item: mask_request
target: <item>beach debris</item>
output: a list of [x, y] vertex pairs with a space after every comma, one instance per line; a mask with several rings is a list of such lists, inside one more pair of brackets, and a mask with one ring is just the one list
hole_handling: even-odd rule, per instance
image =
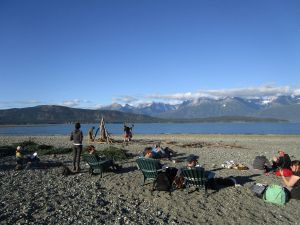
[[221, 165], [222, 168], [234, 169], [241, 170], [248, 170], [249, 168], [245, 165], [241, 163], [236, 163], [232, 160], [228, 161], [226, 161], [222, 164]]
[[231, 169], [235, 166], [235, 164], [233, 160], [229, 160], [231, 161], [226, 161], [222, 164], [221, 165], [222, 168], [226, 168]]
[[[105, 143], [110, 144], [114, 141], [113, 140], [110, 136], [110, 135], [107, 131], [105, 124], [105, 123], [103, 116], [100, 122], [99, 127], [96, 132], [94, 138], [95, 136], [95, 141], [99, 143]], [[97, 140], [96, 137], [98, 133], [100, 129], [100, 136]]]

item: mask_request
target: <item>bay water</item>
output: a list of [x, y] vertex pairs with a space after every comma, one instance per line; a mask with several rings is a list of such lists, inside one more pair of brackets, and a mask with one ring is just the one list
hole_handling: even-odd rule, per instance
[[[300, 134], [300, 123], [135, 123], [133, 129], [133, 134], [178, 134], [182, 133], [189, 134], [277, 134], [296, 135]], [[74, 124], [46, 124], [42, 125], [16, 126], [0, 126], [0, 135], [5, 136], [18, 136], [23, 135], [27, 136], [46, 135], [69, 135], [74, 128]], [[107, 123], [106, 127], [109, 133], [115, 135], [123, 134], [123, 124], [111, 124]], [[89, 130], [93, 125], [95, 128], [95, 133], [100, 124], [82, 124], [81, 128], [85, 136]]]

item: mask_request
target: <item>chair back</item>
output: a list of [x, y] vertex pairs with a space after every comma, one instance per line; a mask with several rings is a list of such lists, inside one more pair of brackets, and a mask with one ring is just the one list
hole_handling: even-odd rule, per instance
[[182, 170], [182, 173], [185, 180], [185, 184], [188, 186], [194, 186], [198, 188], [201, 187], [205, 187], [206, 183], [205, 173], [205, 169], [201, 167], [196, 167], [194, 168], [186, 168]]
[[91, 166], [98, 164], [98, 161], [95, 155], [91, 154], [83, 154], [82, 156], [84, 160], [85, 161]]
[[143, 174], [146, 179], [156, 179], [157, 175], [160, 170], [156, 168], [157, 164], [157, 160], [156, 159], [148, 158], [138, 158], [136, 161], [140, 170], [141, 170]]

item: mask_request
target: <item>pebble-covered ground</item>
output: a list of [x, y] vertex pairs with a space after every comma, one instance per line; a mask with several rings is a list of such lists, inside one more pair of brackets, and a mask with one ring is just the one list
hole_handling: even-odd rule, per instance
[[[208, 190], [209, 195], [205, 196], [203, 191], [188, 193], [186, 191], [176, 190], [170, 195], [164, 192], [150, 192], [151, 184], [141, 187], [142, 175], [135, 163], [136, 156], [123, 163], [123, 169], [117, 173], [107, 171], [101, 179], [99, 175], [90, 175], [86, 164], [82, 162], [83, 172], [64, 177], [62, 173], [61, 163], [71, 166], [72, 154], [41, 156], [41, 163], [39, 167], [31, 168], [27, 170], [15, 171], [15, 160], [13, 156], [9, 156], [0, 158], [0, 224], [244, 224], [300, 224], [300, 201], [291, 200], [284, 206], [279, 206], [266, 203], [261, 199], [254, 197], [249, 189], [255, 182], [271, 184], [282, 184], [281, 179], [273, 175], [267, 176], [263, 175], [257, 176], [252, 174], [248, 171], [240, 171], [232, 169], [225, 169], [220, 166], [224, 161], [231, 160], [242, 163], [251, 163], [255, 156], [263, 154], [270, 158], [280, 149], [284, 149], [294, 159], [300, 159], [300, 136], [256, 135], [135, 135], [133, 142], [126, 145], [120, 143], [121, 137], [112, 137], [119, 142], [115, 146], [125, 149], [130, 153], [136, 155], [146, 147], [160, 141], [163, 147], [169, 147], [177, 152], [177, 162], [162, 161], [172, 167], [183, 167], [185, 157], [191, 153], [196, 154], [200, 156], [199, 162], [208, 170], [214, 170], [217, 176], [223, 177], [234, 176], [242, 186], [222, 188], [218, 191]], [[31, 140], [41, 144], [55, 145], [57, 147], [71, 147], [67, 136], [3, 137], [0, 140], [0, 145], [5, 145], [23, 141]], [[106, 144], [95, 144], [97, 149], [105, 148]]]

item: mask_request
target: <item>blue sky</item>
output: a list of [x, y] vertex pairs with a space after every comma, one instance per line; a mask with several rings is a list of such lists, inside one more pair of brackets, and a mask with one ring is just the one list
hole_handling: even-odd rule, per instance
[[0, 75], [1, 79], [0, 98], [0, 109], [16, 107], [25, 107], [43, 104], [57, 104], [75, 107], [94, 108], [115, 102], [132, 104], [155, 101], [175, 102], [197, 96], [208, 95], [212, 93], [220, 95], [270, 94], [300, 94], [300, 1], [258, 0], [245, 1], [235, 0], [150, 0], [111, 0], [107, 1], [47, 0], [40, 1], [0, 0]]

